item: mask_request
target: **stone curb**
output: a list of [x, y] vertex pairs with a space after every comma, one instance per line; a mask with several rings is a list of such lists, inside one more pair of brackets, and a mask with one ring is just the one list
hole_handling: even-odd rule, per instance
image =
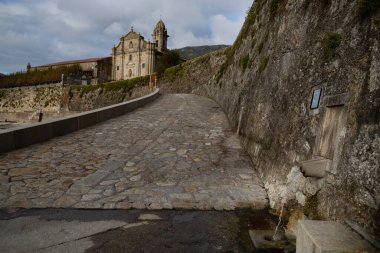
[[41, 123], [37, 123], [27, 126], [13, 128], [0, 133], [0, 153], [8, 152], [12, 150], [21, 148], [48, 140], [52, 138], [70, 133], [122, 115], [132, 111], [149, 103], [154, 101], [159, 95], [160, 90], [156, 89], [154, 92], [145, 96], [125, 102], [81, 113], [75, 115], [47, 121]]

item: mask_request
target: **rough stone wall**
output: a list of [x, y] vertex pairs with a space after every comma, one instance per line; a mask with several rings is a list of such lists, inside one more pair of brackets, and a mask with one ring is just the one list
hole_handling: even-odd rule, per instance
[[[173, 67], [165, 72], [163, 76], [159, 80], [158, 84], [161, 93], [195, 93], [199, 94], [198, 89], [214, 85], [217, 74], [219, 69], [224, 62], [226, 58], [225, 53], [224, 55], [224, 49], [194, 59], [190, 61], [184, 63], [178, 66]], [[202, 95], [207, 95], [205, 92], [201, 92]], [[212, 98], [214, 96], [209, 96]]]
[[15, 121], [21, 123], [26, 123], [35, 122], [38, 118], [38, 113], [43, 112], [45, 120], [49, 118], [54, 118], [71, 114], [77, 112], [87, 111], [119, 103], [149, 94], [151, 92], [148, 85], [136, 87], [129, 92], [121, 90], [107, 90], [103, 88], [95, 90], [86, 91], [85, 89], [74, 89], [69, 86], [63, 86], [59, 83], [57, 84], [45, 85], [30, 87], [25, 87], [4, 89], [0, 89], [0, 121]]
[[[277, 210], [280, 206], [289, 181], [298, 180], [298, 186], [294, 186], [294, 199], [287, 199], [288, 211], [300, 207], [309, 218], [333, 219], [345, 222], [360, 232], [374, 243], [380, 239], [380, 163], [380, 131], [379, 126], [380, 108], [380, 56], [379, 52], [380, 18], [379, 11], [366, 18], [360, 17], [359, 10], [363, 0], [309, 1], [288, 1], [262, 0], [252, 7], [253, 16], [249, 15], [245, 24], [233, 47], [227, 51], [226, 63], [220, 70], [204, 71], [210, 69], [208, 61], [203, 63], [192, 61], [187, 68], [199, 73], [205, 73], [200, 82], [191, 79], [195, 76], [185, 71], [175, 78], [161, 80], [160, 85], [164, 91], [191, 92], [210, 97], [219, 103], [229, 118], [232, 125], [237, 128], [241, 114], [240, 133], [254, 164], [266, 185], [272, 205]], [[305, 178], [301, 178], [295, 167], [301, 161], [308, 160], [312, 158], [328, 102], [336, 96], [345, 98], [344, 104], [347, 110], [347, 117], [338, 150], [333, 162], [333, 170], [329, 171], [324, 179], [306, 185], [314, 188], [309, 195], [298, 190], [305, 187]], [[312, 89], [320, 86], [323, 91], [322, 104], [318, 110], [309, 110]], [[334, 39], [341, 40], [337, 47], [333, 45]], [[184, 88], [190, 82], [197, 83]]]
[[0, 89], [0, 112], [24, 112], [29, 111], [40, 108], [44, 108], [45, 111], [51, 111], [49, 112], [59, 111], [60, 107], [60, 103], [59, 102], [63, 92], [62, 85], [60, 83], [56, 84], [44, 85], [36, 87], [24, 87], [4, 89]]
[[135, 88], [129, 92], [125, 92], [121, 90], [115, 91], [107, 91], [102, 88], [95, 90], [87, 92], [82, 90], [77, 90], [67, 87], [65, 94], [63, 98], [62, 107], [63, 111], [78, 111], [78, 112], [91, 110], [119, 103], [136, 98], [149, 94], [151, 92], [148, 86], [140, 86]]

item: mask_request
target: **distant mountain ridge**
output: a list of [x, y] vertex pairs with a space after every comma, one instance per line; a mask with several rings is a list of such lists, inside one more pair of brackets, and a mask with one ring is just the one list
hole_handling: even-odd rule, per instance
[[179, 52], [181, 57], [187, 60], [190, 60], [195, 58], [209, 53], [215, 51], [225, 48], [229, 47], [229, 45], [207, 45], [203, 46], [190, 46], [178, 49], [174, 49]]

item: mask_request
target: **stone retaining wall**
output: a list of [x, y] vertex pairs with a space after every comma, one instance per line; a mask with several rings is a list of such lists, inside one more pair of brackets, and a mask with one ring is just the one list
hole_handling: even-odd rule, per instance
[[[274, 5], [275, 1], [256, 1], [239, 36], [231, 49], [226, 50], [225, 65], [218, 64], [218, 57], [210, 57], [204, 61], [191, 61], [176, 68], [176, 74], [160, 80], [159, 87], [166, 92], [194, 93], [212, 98], [219, 104], [227, 115], [233, 127], [237, 128], [246, 149], [265, 184], [273, 208], [279, 211], [286, 201], [286, 215], [299, 208], [308, 218], [338, 220], [347, 222], [373, 243], [380, 240], [380, 148], [380, 111], [379, 45], [380, 16], [378, 11], [367, 17], [360, 17], [360, 11], [365, 1], [354, 0], [324, 1], [283, 1]], [[316, 159], [317, 155], [333, 160], [324, 179], [304, 178], [301, 173], [292, 173], [291, 169], [305, 161]], [[322, 89], [321, 102], [318, 109], [310, 109], [313, 90]], [[324, 129], [336, 125], [339, 130], [331, 142], [325, 142]], [[297, 191], [289, 198], [284, 198], [289, 191], [287, 181], [294, 182], [294, 190], [312, 186], [312, 191]], [[316, 181], [306, 185], [305, 181]]]
[[76, 115], [48, 121], [41, 123], [35, 123], [30, 126], [14, 128], [0, 133], [0, 153], [1, 153], [24, 147], [51, 139], [51, 138], [64, 135], [107, 120], [119, 116], [143, 106], [155, 100], [159, 95], [159, 89], [157, 89], [152, 93], [140, 98], [135, 99], [122, 103], [106, 107], [99, 109], [77, 114]]
[[[0, 121], [8, 121], [20, 123], [29, 123], [38, 122], [38, 113], [42, 111], [44, 120], [56, 118], [69, 115], [80, 112], [88, 111], [123, 102], [139, 97], [145, 96], [150, 93], [149, 85], [137, 86], [129, 91], [121, 90], [107, 90], [100, 87], [97, 89], [88, 89], [95, 86], [74, 86], [58, 84], [52, 84], [36, 86], [0, 89]], [[73, 88], [78, 87], [83, 89]]]

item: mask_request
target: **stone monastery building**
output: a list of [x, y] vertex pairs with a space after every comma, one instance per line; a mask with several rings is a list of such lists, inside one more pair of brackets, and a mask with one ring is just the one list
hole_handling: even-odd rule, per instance
[[167, 46], [168, 34], [164, 23], [161, 19], [156, 25], [152, 34], [153, 42], [145, 41], [144, 37], [133, 31], [133, 27], [127, 35], [121, 37], [119, 45], [113, 47], [112, 54], [112, 80], [123, 80], [151, 74], [156, 71], [156, 64], [159, 60], [160, 56], [167, 51]]
[[55, 68], [79, 64], [83, 72], [80, 76], [70, 77], [67, 82], [71, 83], [88, 84], [95, 84], [109, 81], [124, 80], [149, 75], [155, 72], [157, 64], [161, 56], [168, 51], [167, 46], [168, 34], [164, 23], [161, 19], [156, 25], [152, 33], [153, 42], [147, 41], [138, 33], [131, 28], [130, 32], [121, 38], [119, 44], [113, 47], [111, 57], [96, 58], [59, 62], [33, 67], [29, 63], [27, 67], [28, 71], [41, 70], [45, 70], [51, 68]]

